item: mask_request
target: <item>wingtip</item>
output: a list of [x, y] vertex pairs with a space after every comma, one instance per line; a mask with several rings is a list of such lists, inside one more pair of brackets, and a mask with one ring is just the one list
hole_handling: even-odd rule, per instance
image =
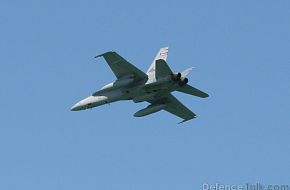
[[209, 97], [209, 94], [205, 93], [204, 94], [202, 97], [202, 98], [206, 98]]
[[95, 56], [94, 58], [102, 57], [104, 55], [102, 54]]
[[103, 57], [105, 54], [110, 53], [114, 53], [114, 51], [112, 50], [107, 52], [106, 52], [98, 55], [93, 58]]
[[189, 119], [185, 119], [179, 122], [178, 124], [180, 124], [195, 118], [198, 116], [195, 115], [194, 117]]
[[180, 124], [185, 122], [191, 119], [185, 119], [181, 121], [177, 124]]

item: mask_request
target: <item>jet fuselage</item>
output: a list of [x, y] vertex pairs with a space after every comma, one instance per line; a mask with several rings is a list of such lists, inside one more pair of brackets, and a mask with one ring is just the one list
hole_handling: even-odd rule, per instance
[[141, 117], [163, 110], [175, 115], [183, 119], [181, 122], [187, 121], [196, 117], [197, 116], [170, 93], [176, 91], [203, 98], [208, 97], [208, 94], [188, 84], [188, 80], [186, 77], [193, 69], [189, 68], [180, 73], [173, 72], [170, 68], [166, 61], [168, 52], [168, 46], [160, 49], [146, 73], [131, 64], [117, 53], [113, 51], [109, 51], [95, 57], [103, 57], [115, 75], [117, 80], [104, 86], [98, 91], [94, 93], [90, 96], [76, 103], [71, 109], [72, 111], [76, 111], [88, 109], [110, 103], [122, 100], [131, 100], [136, 103], [141, 102], [146, 102], [150, 103], [148, 106], [138, 111], [133, 115], [136, 117]]
[[136, 103], [147, 101], [151, 99], [156, 98], [170, 92], [175, 91], [179, 87], [187, 83], [187, 78], [179, 80], [180, 76], [180, 72], [176, 74], [171, 76], [164, 77], [157, 80], [148, 82], [149, 81], [134, 81], [134, 79], [129, 77], [122, 79], [117, 80], [114, 82], [108, 84], [103, 87], [98, 91], [94, 93], [90, 96], [80, 101], [74, 105], [71, 109], [73, 111], [78, 111], [88, 109], [110, 103], [122, 100], [132, 100]]

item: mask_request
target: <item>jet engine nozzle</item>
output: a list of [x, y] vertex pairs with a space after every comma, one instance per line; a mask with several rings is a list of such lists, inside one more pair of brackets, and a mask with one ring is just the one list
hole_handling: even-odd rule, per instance
[[184, 77], [186, 78], [181, 78], [180, 82], [179, 80], [179, 85], [182, 86], [183, 86], [188, 83], [188, 78]]
[[188, 78], [184, 78], [183, 82], [186, 84], [188, 83]]
[[172, 74], [172, 80], [175, 81], [180, 81], [181, 77], [181, 73], [177, 72], [179, 73], [176, 73]]

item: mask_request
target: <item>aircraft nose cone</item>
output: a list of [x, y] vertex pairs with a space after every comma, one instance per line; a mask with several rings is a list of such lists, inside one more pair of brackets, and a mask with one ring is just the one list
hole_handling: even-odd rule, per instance
[[72, 106], [70, 110], [73, 111], [77, 111], [77, 110], [76, 106]]
[[75, 105], [71, 107], [71, 111], [77, 111], [81, 110], [80, 105], [79, 107], [79, 103], [75, 104]]

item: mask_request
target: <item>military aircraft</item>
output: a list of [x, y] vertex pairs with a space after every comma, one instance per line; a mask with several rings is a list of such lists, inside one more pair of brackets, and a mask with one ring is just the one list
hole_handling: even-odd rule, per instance
[[136, 103], [147, 101], [151, 104], [145, 108], [138, 111], [133, 115], [136, 117], [141, 117], [163, 110], [171, 113], [183, 119], [180, 123], [187, 121], [196, 117], [194, 113], [186, 107], [173, 96], [171, 92], [176, 91], [203, 98], [210, 96], [208, 94], [197, 89], [187, 84], [189, 79], [185, 77], [192, 71], [192, 68], [188, 68], [182, 72], [173, 72], [166, 62], [168, 51], [168, 46], [160, 49], [148, 70], [146, 74], [131, 64], [114, 51], [110, 51], [97, 56], [95, 57], [104, 57], [117, 79], [113, 82], [106, 85], [99, 90], [88, 97], [75, 104], [71, 109], [71, 111], [76, 111], [88, 109], [102, 105], [122, 100], [132, 100]]

